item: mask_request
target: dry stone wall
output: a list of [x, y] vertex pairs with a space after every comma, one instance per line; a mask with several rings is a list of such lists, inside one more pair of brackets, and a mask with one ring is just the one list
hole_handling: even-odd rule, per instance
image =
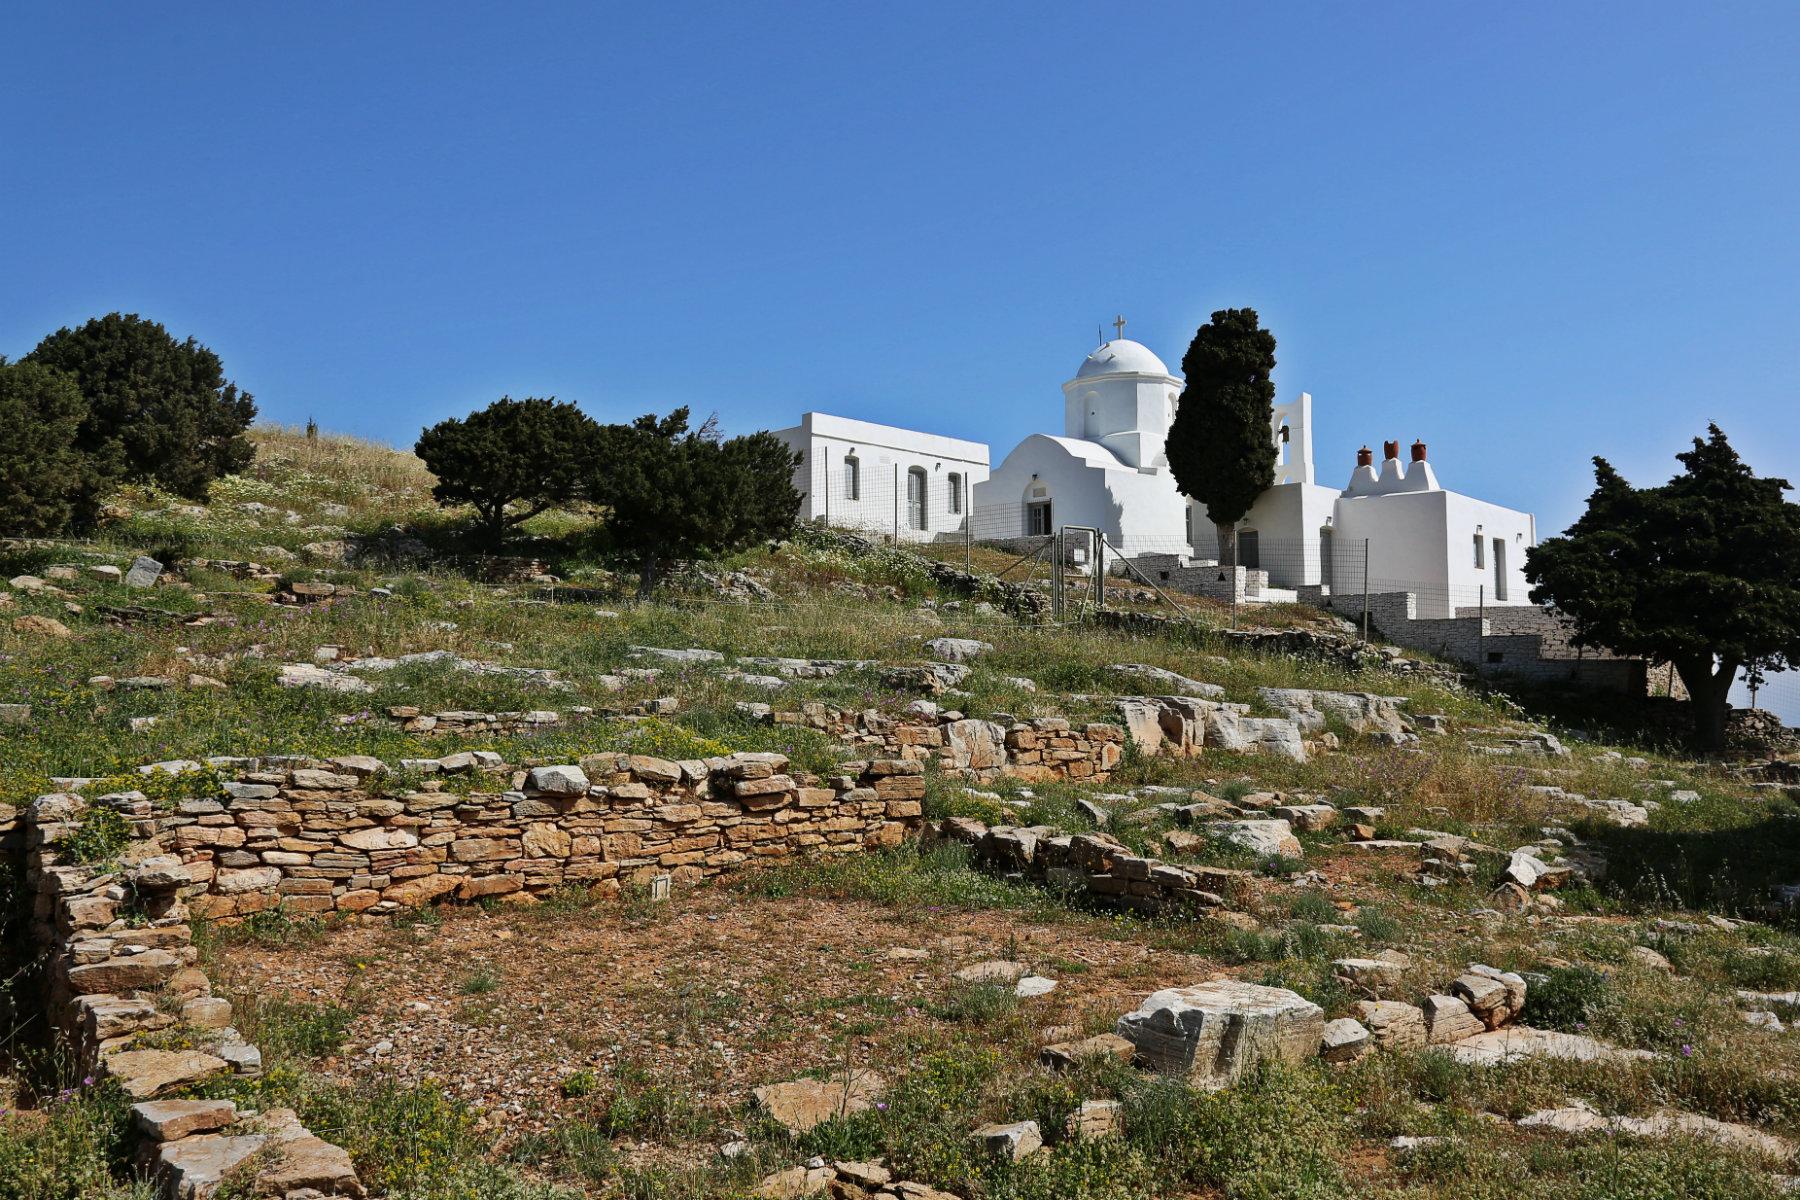
[[293, 912], [389, 912], [438, 900], [539, 894], [568, 883], [612, 889], [668, 875], [675, 884], [693, 882], [750, 862], [809, 852], [846, 852], [896, 844], [922, 820], [923, 764], [884, 758], [844, 763], [830, 780], [790, 772], [784, 755], [749, 753], [689, 762], [613, 753], [590, 755], [576, 763], [516, 769], [476, 752], [402, 764], [410, 775], [437, 769], [421, 786], [391, 795], [394, 773], [374, 758], [238, 762], [217, 798], [191, 800], [147, 816], [147, 836], [182, 862], [191, 879], [182, 892], [202, 917], [238, 916], [279, 906]]
[[1007, 775], [1029, 781], [1066, 780], [1105, 781], [1121, 760], [1126, 730], [1108, 723], [1074, 724], [1065, 719], [1048, 717], [1018, 720], [999, 715], [986, 721], [924, 704], [901, 716], [891, 716], [874, 709], [848, 711], [812, 701], [793, 711], [767, 712], [764, 717], [773, 723], [817, 729], [851, 745], [913, 763], [936, 762], [945, 769], [979, 781]]
[[[31, 928], [45, 973], [44, 1016], [75, 1073], [114, 1082], [131, 1098], [138, 1161], [165, 1196], [211, 1196], [228, 1176], [242, 1181], [256, 1195], [301, 1200], [365, 1195], [348, 1152], [310, 1132], [290, 1109], [243, 1113], [232, 1101], [183, 1098], [190, 1089], [222, 1077], [260, 1075], [263, 1057], [233, 1026], [234, 1008], [229, 999], [213, 995], [210, 981], [198, 965], [184, 893], [195, 881], [178, 856], [163, 853], [150, 803], [141, 796], [113, 798], [105, 803], [125, 817], [130, 833], [117, 858], [98, 864], [73, 863], [61, 848], [82, 827], [90, 805], [78, 795], [57, 794], [40, 798], [23, 814], [27, 895], [31, 902]], [[181, 1036], [172, 1041], [158, 1035], [178, 1030]]]

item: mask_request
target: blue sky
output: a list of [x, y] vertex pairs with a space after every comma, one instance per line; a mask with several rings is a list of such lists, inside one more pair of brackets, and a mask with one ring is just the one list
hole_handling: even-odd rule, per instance
[[573, 398], [602, 420], [687, 404], [736, 430], [789, 424], [810, 407], [986, 440], [999, 456], [1025, 433], [1060, 425], [1060, 387], [1115, 313], [1172, 365], [1211, 309], [1251, 304], [1280, 338], [1279, 389], [1314, 393], [1322, 479], [1347, 478], [1357, 445], [1425, 437], [1445, 485], [1537, 512], [1546, 535], [1577, 515], [1597, 452], [1643, 483], [1666, 478], [1685, 441], [1716, 419], [1761, 472], [1800, 476], [1800, 220], [1800, 6], [1789, 4], [764, 5], [126, 4], [14, 4], [3, 19], [10, 62], [0, 93], [0, 227], [5, 234], [0, 353], [21, 355], [49, 330], [115, 309], [143, 312], [214, 347], [269, 417], [410, 444], [420, 426], [511, 392]]

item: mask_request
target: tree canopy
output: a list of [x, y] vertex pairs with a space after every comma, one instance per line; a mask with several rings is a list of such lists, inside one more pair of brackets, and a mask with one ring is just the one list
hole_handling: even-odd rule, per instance
[[687, 407], [660, 418], [650, 413], [628, 424], [602, 425], [587, 464], [587, 498], [607, 509], [601, 531], [611, 546], [636, 558], [640, 578], [639, 595], [649, 594], [664, 561], [729, 553], [761, 540], [786, 536], [792, 529], [801, 499], [791, 480], [799, 457], [772, 433], [762, 432], [721, 440], [711, 420], [691, 430]]
[[572, 403], [533, 397], [516, 400], [505, 396], [465, 418], [449, 418], [422, 431], [414, 450], [437, 479], [432, 494], [443, 505], [468, 504], [476, 509], [479, 526], [488, 540], [497, 542], [507, 529], [551, 507], [575, 500], [583, 480], [583, 460], [591, 453], [598, 425]]
[[87, 462], [76, 446], [77, 434], [88, 407], [73, 379], [34, 362], [9, 363], [0, 358], [0, 467], [0, 534], [33, 536], [60, 532], [69, 521], [86, 480]]
[[24, 360], [73, 377], [87, 406], [75, 440], [88, 463], [77, 519], [87, 523], [95, 517], [104, 488], [119, 480], [150, 482], [189, 499], [205, 501], [211, 480], [247, 467], [255, 450], [242, 435], [257, 412], [251, 395], [227, 380], [219, 356], [190, 337], [180, 342], [156, 321], [115, 312], [72, 329], [66, 327], [46, 337]]
[[1254, 308], [1217, 310], [1197, 332], [1182, 361], [1185, 384], [1165, 445], [1170, 469], [1181, 492], [1204, 505], [1218, 535], [1221, 565], [1236, 565], [1236, 525], [1272, 482], [1276, 453], [1271, 436], [1276, 338], [1261, 326]]
[[1685, 470], [1660, 487], [1633, 488], [1605, 459], [1595, 458], [1596, 487], [1581, 518], [1564, 534], [1528, 551], [1525, 570], [1534, 602], [1553, 605], [1572, 622], [1578, 642], [1673, 663], [1693, 703], [1697, 741], [1706, 750], [1723, 748], [1731, 685], [1745, 666], [1776, 669], [1800, 664], [1800, 506], [1786, 500], [1787, 480], [1755, 477], [1715, 424], [1678, 458]]

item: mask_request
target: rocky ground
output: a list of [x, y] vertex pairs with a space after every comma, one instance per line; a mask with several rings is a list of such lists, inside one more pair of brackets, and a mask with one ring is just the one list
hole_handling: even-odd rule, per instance
[[[1701, 764], [1654, 740], [1616, 744], [1593, 728], [1547, 723], [1416, 658], [1364, 646], [1304, 608], [1267, 612], [1268, 632], [1226, 628], [1232, 615], [1197, 604], [1179, 621], [1049, 625], [1024, 570], [1002, 587], [882, 546], [818, 537], [685, 573], [659, 604], [624, 604], [609, 573], [565, 549], [566, 518], [548, 514], [509, 557], [455, 558], [411, 460], [269, 436], [257, 474], [227, 482], [207, 508], [137, 494], [101, 543], [11, 546], [0, 597], [0, 815], [50, 791], [136, 795], [148, 806], [200, 803], [209, 757], [383, 758], [423, 787], [498, 763], [559, 764], [605, 749], [677, 759], [771, 750], [820, 775], [905, 726], [927, 764], [927, 837], [895, 850], [786, 864], [661, 892], [542, 890], [416, 913], [379, 900], [375, 918], [270, 910], [195, 929], [203, 964], [263, 1068], [195, 1086], [191, 1099], [282, 1115], [345, 1150], [369, 1195], [960, 1197], [1733, 1197], [1783, 1194], [1800, 1130], [1800, 941], [1790, 932], [1796, 844], [1792, 764]], [[0, 1133], [0, 1197], [146, 1195], [124, 1098], [25, 1052], [8, 1069]], [[1090, 778], [1049, 778], [1026, 731], [1116, 723], [1125, 750]], [[27, 913], [11, 906], [14, 1047], [32, 1045]], [[136, 1049], [203, 1045], [207, 1031], [173, 1026]], [[263, 870], [254, 849], [201, 860], [208, 869]]]

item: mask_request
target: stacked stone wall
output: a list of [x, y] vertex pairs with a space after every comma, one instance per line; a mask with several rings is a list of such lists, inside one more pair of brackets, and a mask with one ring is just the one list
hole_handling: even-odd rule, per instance
[[229, 918], [280, 906], [294, 912], [388, 912], [437, 900], [538, 895], [569, 883], [611, 890], [668, 875], [674, 883], [692, 883], [747, 863], [807, 852], [846, 852], [896, 844], [922, 820], [923, 763], [890, 758], [844, 763], [829, 780], [789, 771], [785, 756], [752, 753], [688, 762], [610, 753], [586, 756], [577, 764], [522, 769], [484, 764], [485, 755], [469, 754], [403, 764], [412, 773], [448, 762], [456, 770], [394, 795], [386, 765], [360, 756], [323, 761], [251, 762], [234, 771], [220, 797], [187, 801], [149, 818], [155, 844], [178, 856], [193, 879], [183, 892], [200, 916]]
[[1016, 720], [1001, 715], [989, 720], [965, 717], [955, 712], [910, 712], [894, 717], [875, 710], [848, 710], [812, 701], [793, 711], [769, 712], [765, 718], [774, 723], [816, 729], [850, 745], [914, 763], [935, 762], [945, 769], [979, 781], [1006, 775], [1031, 781], [1059, 779], [1105, 781], [1122, 758], [1125, 730], [1110, 723], [1074, 724], [1063, 718]]
[[163, 853], [149, 801], [135, 794], [97, 802], [122, 814], [131, 833], [116, 859], [94, 865], [72, 862], [61, 848], [89, 816], [89, 803], [77, 795], [57, 794], [36, 800], [22, 819], [31, 932], [44, 968], [44, 1017], [74, 1075], [115, 1082], [133, 1101], [132, 1128], [138, 1142], [136, 1160], [166, 1196], [210, 1196], [230, 1174], [239, 1174], [256, 1195], [302, 1200], [336, 1197], [356, 1200], [365, 1194], [348, 1152], [308, 1131], [290, 1109], [241, 1114], [231, 1101], [174, 1098], [221, 1076], [261, 1074], [263, 1056], [233, 1028], [234, 1007], [198, 968], [188, 906], [181, 896], [195, 881], [178, 857]]

